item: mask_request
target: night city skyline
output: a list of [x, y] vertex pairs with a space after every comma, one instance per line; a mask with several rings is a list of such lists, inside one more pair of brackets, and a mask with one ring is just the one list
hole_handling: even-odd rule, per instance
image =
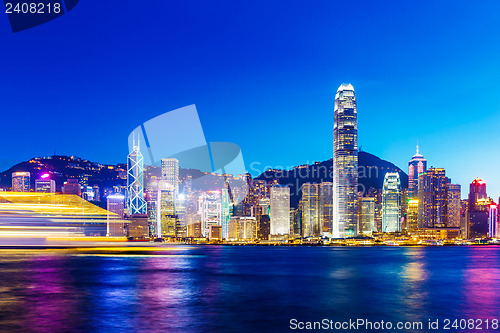
[[[122, 139], [138, 124], [161, 113], [193, 103], [197, 105], [207, 141], [225, 140], [236, 143], [242, 148], [247, 164], [258, 161], [264, 166], [289, 166], [332, 158], [331, 133], [334, 94], [340, 82], [352, 82], [357, 92], [359, 108], [359, 147], [405, 169], [417, 141], [431, 166], [446, 168], [451, 177], [463, 187], [478, 176], [484, 179], [494, 198], [500, 193], [500, 182], [496, 176], [497, 157], [491, 153], [498, 138], [493, 126], [498, 119], [497, 80], [492, 79], [499, 70], [495, 60], [498, 51], [494, 33], [497, 23], [492, 10], [484, 11], [499, 4], [488, 1], [468, 10], [450, 3], [408, 5], [394, 2], [380, 8], [364, 3], [364, 10], [336, 17], [335, 23], [328, 18], [336, 12], [351, 13], [349, 4], [321, 2], [314, 6], [303, 7], [297, 2], [266, 4], [243, 5], [229, 2], [224, 10], [215, 10], [202, 3], [192, 9], [180, 4], [155, 3], [170, 19], [166, 20], [133, 12], [131, 3], [127, 2], [116, 8], [111, 4], [103, 11], [122, 13], [111, 18], [93, 12], [89, 3], [81, 4], [69, 13], [40, 27], [10, 35], [6, 17], [0, 18], [0, 27], [7, 52], [1, 55], [10, 79], [1, 89], [7, 98], [1, 101], [5, 123], [13, 123], [20, 114], [24, 115], [24, 134], [6, 147], [0, 162], [1, 171], [30, 157], [57, 154], [75, 155], [104, 163], [122, 163], [126, 148]], [[248, 139], [242, 134], [263, 123], [276, 125], [271, 134]], [[341, 56], [335, 37], [350, 33], [354, 38], [344, 40], [342, 47], [353, 51], [349, 57]], [[277, 151], [270, 142], [284, 136], [288, 139]], [[295, 24], [299, 12], [316, 20]], [[43, 49], [26, 67], [26, 55]], [[13, 138], [17, 133], [13, 127], [6, 127], [3, 134]], [[86, 23], [89, 15], [99, 24], [99, 31]], [[35, 140], [39, 127], [46, 129], [42, 140]], [[439, 20], [446, 20], [446, 26], [436, 30]], [[151, 56], [158, 65], [140, 60]], [[103, 120], [89, 124], [83, 120], [93, 118]], [[462, 158], [474, 154], [474, 159]]]
[[500, 116], [500, 1], [404, 1], [278, 0], [268, 1], [84, 0], [5, 0], [0, 15], [1, 65], [0, 99], [2, 146], [0, 161], [0, 332], [253, 332], [327, 331], [360, 332], [500, 332], [500, 156], [497, 152]]

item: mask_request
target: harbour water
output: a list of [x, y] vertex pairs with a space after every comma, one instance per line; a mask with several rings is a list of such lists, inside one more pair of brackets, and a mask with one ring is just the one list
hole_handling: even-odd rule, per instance
[[[0, 249], [0, 330], [12, 332], [137, 332], [291, 332], [291, 322], [317, 322], [325, 319], [337, 322], [361, 319], [373, 322], [423, 322], [423, 329], [390, 330], [401, 332], [430, 332], [428, 321], [439, 321], [439, 331], [444, 331], [445, 319], [471, 319], [491, 322], [500, 318], [500, 247], [327, 247], [245, 246], [184, 246], [180, 245], [151, 250], [121, 248], [109, 249]], [[450, 326], [449, 332], [479, 331], [472, 329], [455, 329]], [[500, 331], [491, 327], [487, 330], [483, 323], [482, 332]], [[361, 328], [357, 332], [371, 331]]]

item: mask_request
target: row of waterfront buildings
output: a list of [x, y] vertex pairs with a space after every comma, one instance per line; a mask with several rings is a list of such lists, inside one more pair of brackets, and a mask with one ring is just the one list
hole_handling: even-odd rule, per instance
[[[421, 238], [498, 238], [498, 212], [496, 204], [486, 193], [486, 184], [479, 177], [471, 183], [468, 199], [461, 201], [461, 186], [450, 181], [443, 168], [427, 167], [427, 160], [417, 151], [408, 164], [408, 184], [402, 184], [400, 174], [396, 172], [387, 172], [384, 176], [382, 190], [370, 189], [364, 192], [358, 190], [358, 172], [357, 110], [354, 90], [351, 84], [341, 84], [335, 97], [333, 143], [333, 182], [304, 183], [301, 188], [301, 197], [297, 208], [290, 205], [290, 188], [279, 184], [276, 179], [268, 181], [254, 179], [248, 174], [239, 176], [221, 175], [222, 182], [208, 190], [194, 185], [198, 180], [188, 175], [181, 177], [179, 173], [179, 160], [172, 158], [162, 159], [158, 174], [151, 171], [156, 167], [145, 166], [139, 145], [134, 141], [127, 159], [127, 184], [124, 193], [107, 196], [107, 209], [110, 213], [106, 230], [108, 236], [131, 236], [146, 239], [166, 239], [205, 238], [222, 241], [288, 240], [292, 238], [330, 238], [406, 236]], [[79, 195], [90, 201], [95, 189], [81, 186], [76, 179], [69, 179], [62, 187], [62, 193]], [[15, 172], [12, 178], [12, 191], [29, 192], [30, 175], [26, 172]], [[35, 182], [35, 190], [41, 192], [55, 192], [55, 183], [48, 177], [43, 176]]]

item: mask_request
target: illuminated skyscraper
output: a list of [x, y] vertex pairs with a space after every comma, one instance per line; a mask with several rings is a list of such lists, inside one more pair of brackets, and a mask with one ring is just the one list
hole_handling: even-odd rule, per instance
[[304, 183], [302, 186], [302, 215], [303, 237], [316, 237], [321, 235], [321, 228], [320, 207], [319, 184], [309, 183]]
[[15, 172], [13, 173], [12, 174], [12, 191], [15, 192], [29, 192], [30, 190], [30, 172]]
[[469, 211], [487, 211], [487, 205], [483, 203], [488, 198], [486, 190], [486, 184], [481, 178], [475, 178], [470, 185], [469, 200]]
[[460, 228], [460, 222], [461, 200], [461, 186], [458, 184], [454, 184], [448, 183], [446, 189], [447, 194], [446, 211], [447, 212], [446, 227], [451, 228]]
[[488, 196], [486, 190], [486, 184], [481, 178], [476, 178], [470, 185], [470, 190], [468, 198], [469, 225], [469, 238], [480, 238], [487, 237], [490, 230], [489, 217], [490, 206], [494, 203]]
[[406, 230], [410, 231], [414, 231], [418, 229], [418, 213], [419, 201], [417, 198], [413, 198], [408, 200], [407, 209]]
[[398, 173], [393, 173], [389, 172], [385, 174], [383, 185], [382, 200], [382, 232], [401, 232], [401, 207], [400, 205], [401, 201], [400, 197], [401, 193], [401, 189], [400, 178]]
[[419, 202], [418, 223], [418, 228], [432, 228], [445, 226], [447, 217], [446, 206], [447, 197], [446, 193], [446, 189], [448, 181], [443, 168], [431, 168], [419, 175], [418, 188], [418, 198]]
[[163, 183], [163, 181], [160, 181], [159, 186], [157, 197], [158, 203], [156, 204], [157, 208], [157, 234], [158, 238], [176, 237], [176, 232], [177, 220], [176, 213], [174, 195], [174, 191]]
[[221, 205], [222, 213], [221, 217], [222, 221], [222, 235], [223, 239], [227, 239], [229, 235], [229, 221], [231, 218], [233, 211], [233, 204], [231, 199], [230, 198], [230, 190], [228, 186], [222, 190]]
[[127, 208], [129, 215], [136, 214], [146, 214], [147, 210], [147, 204], [144, 198], [143, 187], [143, 157], [140, 150], [139, 142], [136, 146], [134, 139], [133, 146], [133, 151], [128, 155], [127, 162]]
[[320, 226], [322, 229], [322, 235], [331, 237], [332, 233], [333, 211], [333, 183], [329, 182], [324, 182], [320, 184]]
[[370, 234], [376, 231], [375, 216], [375, 197], [360, 197], [358, 205], [358, 232], [361, 234]]
[[422, 156], [424, 155], [419, 154], [419, 146], [417, 145], [416, 153], [408, 163], [408, 195], [409, 199], [418, 197], [418, 179], [419, 175], [427, 170], [427, 160]]
[[109, 212], [107, 216], [107, 236], [112, 237], [124, 237], [124, 222], [125, 200], [125, 196], [116, 194], [118, 195], [109, 195], [107, 198], [107, 211]]
[[167, 158], [161, 160], [161, 166], [162, 178], [165, 182], [166, 185], [174, 191], [176, 195], [179, 193], [179, 161], [174, 158]]
[[[202, 193], [199, 199], [199, 210], [201, 213], [201, 231], [204, 237], [209, 237], [210, 227], [213, 226], [222, 226], [222, 199], [220, 191], [208, 191]], [[221, 238], [222, 236], [222, 228], [221, 230]]]
[[357, 128], [357, 115], [356, 100], [353, 86], [350, 84], [342, 84], [337, 91], [335, 99], [334, 117], [333, 162], [333, 209], [334, 213], [332, 237], [343, 237], [355, 235], [357, 232], [357, 193], [358, 179], [357, 175], [358, 161]]
[[497, 205], [493, 204], [491, 204], [489, 208], [489, 237], [491, 238], [495, 238], [499, 237], [498, 230], [498, 214]]
[[270, 231], [271, 235], [288, 235], [290, 231], [290, 188], [285, 186], [273, 185], [270, 192]]

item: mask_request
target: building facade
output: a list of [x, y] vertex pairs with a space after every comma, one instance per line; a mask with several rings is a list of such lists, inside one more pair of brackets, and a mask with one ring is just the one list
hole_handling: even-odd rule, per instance
[[357, 233], [357, 220], [358, 154], [357, 112], [356, 99], [353, 86], [350, 84], [342, 84], [337, 91], [335, 98], [334, 116], [333, 147], [333, 206], [334, 216], [332, 230], [332, 234], [334, 238], [352, 236]]
[[13, 172], [12, 175], [12, 191], [15, 192], [29, 192], [31, 187], [30, 186], [30, 172]]
[[314, 237], [321, 236], [321, 222], [322, 220], [320, 214], [320, 188], [319, 184], [311, 183], [304, 183], [302, 187], [302, 219], [303, 237]]
[[401, 186], [399, 174], [389, 172], [385, 174], [383, 185], [382, 198], [382, 232], [401, 232], [401, 198], [400, 200], [401, 192]]
[[273, 185], [270, 191], [270, 235], [288, 235], [290, 230], [290, 188], [285, 186]]
[[176, 197], [179, 192], [179, 161], [174, 158], [166, 158], [161, 160], [161, 167], [162, 179], [165, 183], [168, 188], [174, 191]]
[[359, 197], [358, 210], [358, 230], [360, 234], [367, 235], [371, 234], [377, 231], [375, 221], [375, 197]]
[[322, 229], [322, 235], [331, 237], [332, 233], [333, 215], [333, 182], [321, 182], [320, 185], [320, 226]]
[[408, 195], [409, 199], [418, 197], [418, 178], [420, 174], [424, 173], [427, 169], [427, 161], [423, 155], [419, 154], [419, 146], [417, 145], [416, 153], [408, 163]]
[[107, 198], [107, 211], [109, 212], [107, 216], [107, 231], [106, 235], [109, 237], [122, 237], [125, 235], [124, 230], [125, 199], [125, 196], [116, 194], [118, 195], [109, 195]]

